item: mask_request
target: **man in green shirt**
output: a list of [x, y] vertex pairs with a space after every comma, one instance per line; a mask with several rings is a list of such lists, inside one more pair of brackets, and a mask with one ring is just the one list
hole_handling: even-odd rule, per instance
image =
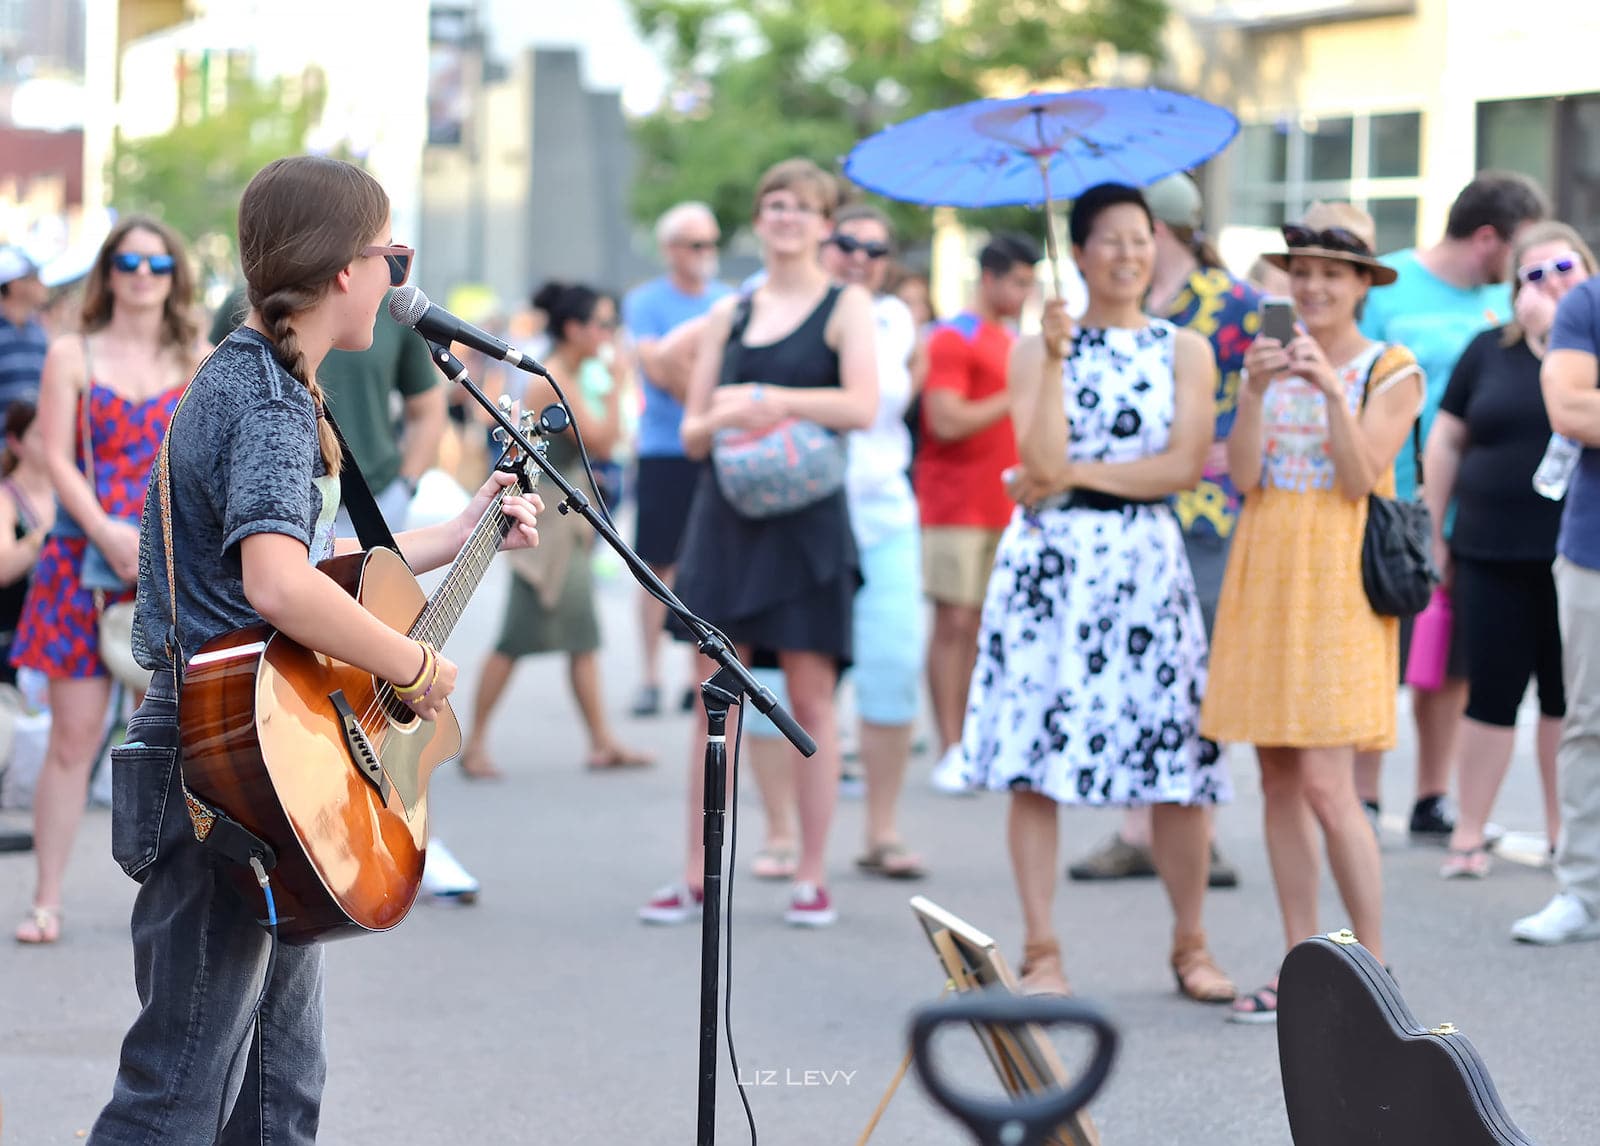
[[[447, 423], [446, 397], [441, 375], [432, 363], [425, 341], [389, 318], [384, 308], [375, 324], [372, 347], [360, 352], [331, 351], [317, 372], [335, 418], [390, 527], [397, 532], [404, 527], [406, 513], [422, 474], [434, 464]], [[213, 345], [221, 342], [243, 318], [249, 307], [240, 287], [218, 308], [210, 334]], [[340, 533], [354, 533], [341, 509]], [[396, 393], [400, 399], [398, 434], [393, 406]]]

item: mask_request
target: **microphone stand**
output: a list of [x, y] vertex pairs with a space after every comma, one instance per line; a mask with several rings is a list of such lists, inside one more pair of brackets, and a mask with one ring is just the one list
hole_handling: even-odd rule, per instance
[[[435, 363], [450, 382], [460, 384], [563, 495], [556, 507], [559, 513], [577, 512], [620, 557], [636, 580], [667, 607], [690, 631], [700, 652], [717, 663], [719, 668], [700, 688], [707, 719], [703, 797], [704, 835], [703, 896], [698, 1070], [699, 1076], [696, 1146], [711, 1146], [715, 1141], [717, 994], [720, 978], [720, 947], [723, 880], [723, 832], [727, 794], [726, 726], [729, 707], [747, 697], [806, 758], [818, 750], [814, 740], [738, 658], [719, 632], [689, 610], [622, 539], [610, 521], [522, 434], [512, 420], [471, 379], [464, 365], [445, 347], [426, 338]], [[541, 431], [550, 434], [563, 432], [570, 423], [565, 408], [553, 405], [540, 414]], [[522, 368], [550, 379], [543, 367], [529, 358], [522, 359]]]

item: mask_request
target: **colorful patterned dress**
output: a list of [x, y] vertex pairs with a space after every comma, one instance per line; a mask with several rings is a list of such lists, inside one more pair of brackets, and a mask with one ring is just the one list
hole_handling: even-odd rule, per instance
[[[1360, 558], [1367, 513], [1367, 499], [1350, 500], [1339, 491], [1329, 451], [1325, 397], [1310, 381], [1290, 376], [1269, 385], [1263, 406], [1264, 460], [1260, 487], [1246, 492], [1219, 600], [1201, 726], [1205, 735], [1218, 741], [1280, 747], [1393, 748], [1396, 736], [1395, 682], [1398, 678], [1398, 622], [1373, 613], [1362, 586]], [[1375, 395], [1421, 374], [1410, 351], [1376, 342], [1339, 369], [1348, 409], [1359, 412], [1366, 387]], [[1393, 465], [1379, 479], [1374, 493], [1394, 496]]]
[[[39, 670], [51, 678], [84, 678], [107, 675], [98, 651], [97, 612], [94, 594], [79, 583], [87, 542], [86, 537], [50, 535], [41, 549], [13, 647], [11, 664]], [[92, 383], [87, 391], [95, 490], [101, 507], [111, 516], [136, 523], [141, 514], [152, 467], [183, 387], [175, 387], [142, 402], [132, 402], [100, 383]], [[132, 590], [107, 600], [107, 604], [134, 599]], [[76, 456], [83, 457], [80, 416]]]
[[[977, 664], [971, 682], [962, 740], [966, 780], [971, 787], [1039, 792], [1060, 803], [1085, 805], [1208, 804], [1231, 799], [1230, 781], [1216, 746], [1198, 734], [1199, 705], [1206, 678], [1206, 641], [1200, 608], [1175, 511], [1164, 502], [1017, 510], [1002, 538], [983, 607]], [[1070, 424], [1069, 457], [1078, 462], [1130, 463], [1166, 451], [1176, 408], [1173, 368], [1175, 328], [1160, 319], [1141, 329], [1081, 330], [1065, 367], [1064, 402]]]

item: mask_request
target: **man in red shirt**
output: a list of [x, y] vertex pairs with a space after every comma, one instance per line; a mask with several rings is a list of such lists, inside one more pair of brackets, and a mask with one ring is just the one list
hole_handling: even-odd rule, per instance
[[1024, 235], [997, 234], [979, 253], [980, 281], [972, 307], [939, 327], [927, 342], [928, 369], [921, 404], [923, 439], [912, 471], [922, 521], [924, 589], [935, 606], [927, 672], [942, 756], [933, 776], [935, 787], [948, 792], [964, 791], [959, 778], [961, 729], [980, 625], [981, 609], [998, 542], [1013, 510], [1001, 473], [1018, 462], [1006, 382], [1007, 362], [1014, 336], [1010, 327], [1035, 289], [1035, 265], [1041, 257], [1037, 245]]

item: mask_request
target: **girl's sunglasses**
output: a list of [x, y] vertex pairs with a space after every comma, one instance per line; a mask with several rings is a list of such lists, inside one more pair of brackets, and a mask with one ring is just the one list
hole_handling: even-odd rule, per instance
[[173, 274], [175, 267], [175, 258], [169, 254], [149, 255], [127, 252], [113, 255], [111, 259], [111, 266], [117, 271], [129, 274], [136, 274], [142, 264], [147, 266], [153, 275], [162, 276]]
[[1373, 251], [1366, 241], [1346, 228], [1336, 226], [1321, 230], [1317, 230], [1298, 224], [1286, 224], [1281, 229], [1288, 248], [1319, 247], [1328, 250], [1336, 250], [1370, 257]]
[[1538, 283], [1552, 273], [1563, 275], [1571, 273], [1579, 264], [1576, 255], [1567, 255], [1518, 268], [1517, 276], [1524, 285]]
[[407, 283], [415, 253], [414, 249], [403, 245], [392, 244], [367, 246], [358, 253], [363, 256], [383, 256], [388, 263], [391, 288], [397, 288]]
[[829, 240], [844, 256], [849, 256], [860, 250], [867, 258], [875, 260], [886, 256], [892, 252], [887, 244], [875, 242], [864, 242], [844, 233], [832, 236]]

